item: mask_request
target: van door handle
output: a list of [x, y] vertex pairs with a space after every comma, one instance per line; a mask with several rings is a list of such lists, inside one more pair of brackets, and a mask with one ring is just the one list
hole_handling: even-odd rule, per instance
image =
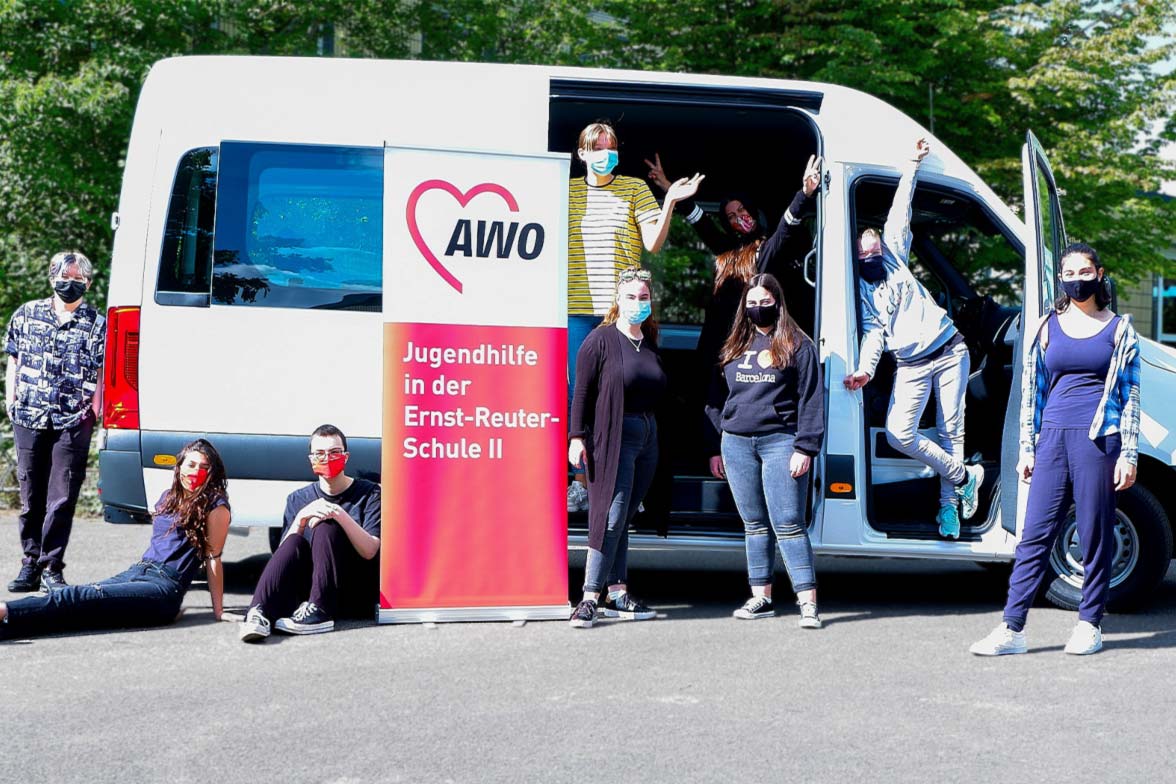
[[[816, 288], [815, 265], [815, 259], [817, 250], [814, 246], [806, 256], [803, 262], [803, 275], [806, 282], [815, 289]], [[812, 266], [812, 273], [810, 278], [810, 262], [814, 262]]]

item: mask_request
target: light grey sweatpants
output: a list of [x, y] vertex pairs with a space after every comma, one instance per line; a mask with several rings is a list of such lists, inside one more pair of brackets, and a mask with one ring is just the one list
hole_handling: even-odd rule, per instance
[[[965, 478], [964, 453], [964, 419], [967, 382], [970, 370], [970, 360], [966, 342], [961, 342], [933, 360], [912, 364], [898, 363], [886, 425], [888, 442], [896, 449], [932, 468], [941, 478], [940, 505], [954, 505], [958, 502], [954, 487]], [[919, 421], [932, 392], [937, 398], [937, 442], [927, 438], [918, 432]]]

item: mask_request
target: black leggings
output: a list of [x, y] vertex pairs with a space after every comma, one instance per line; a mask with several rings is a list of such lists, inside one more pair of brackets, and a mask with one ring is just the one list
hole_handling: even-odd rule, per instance
[[378, 555], [369, 560], [360, 556], [337, 521], [322, 521], [312, 529], [311, 541], [301, 534], [290, 534], [282, 542], [263, 571], [251, 603], [271, 620], [289, 616], [303, 601], [310, 600], [331, 617], [352, 617], [374, 619], [378, 592]]

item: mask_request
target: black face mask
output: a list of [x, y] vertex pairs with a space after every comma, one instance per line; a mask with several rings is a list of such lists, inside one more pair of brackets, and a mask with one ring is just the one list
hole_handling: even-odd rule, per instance
[[870, 283], [877, 283], [885, 279], [887, 271], [881, 254], [875, 254], [859, 260], [859, 273], [862, 279]]
[[1101, 279], [1096, 278], [1088, 280], [1083, 279], [1068, 281], [1063, 281], [1061, 285], [1064, 292], [1072, 301], [1079, 302], [1084, 302], [1096, 294], [1103, 283]]
[[779, 311], [779, 303], [765, 306], [746, 306], [745, 309], [748, 316], [752, 323], [759, 327], [766, 328], [772, 326], [777, 322]]
[[86, 291], [86, 285], [84, 282], [75, 280], [59, 280], [54, 283], [54, 291], [61, 301], [67, 304], [72, 304], [81, 298]]

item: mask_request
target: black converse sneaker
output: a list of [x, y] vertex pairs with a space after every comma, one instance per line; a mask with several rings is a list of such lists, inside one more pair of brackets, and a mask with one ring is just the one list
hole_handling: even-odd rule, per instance
[[746, 601], [744, 605], [733, 612], [733, 617], [744, 620], [751, 620], [774, 617], [775, 614], [773, 604], [771, 599], [765, 596], [753, 596]]
[[291, 617], [278, 619], [275, 625], [277, 630], [290, 634], [303, 635], [329, 632], [333, 630], [334, 622], [325, 612], [314, 603], [308, 601], [303, 603], [292, 613]]
[[606, 598], [599, 612], [605, 617], [629, 620], [648, 620], [656, 617], [656, 611], [649, 608], [626, 591], [615, 600], [610, 597]]
[[586, 599], [580, 602], [573, 611], [569, 620], [569, 625], [574, 628], [590, 628], [594, 625], [597, 615], [597, 606], [594, 601]]

